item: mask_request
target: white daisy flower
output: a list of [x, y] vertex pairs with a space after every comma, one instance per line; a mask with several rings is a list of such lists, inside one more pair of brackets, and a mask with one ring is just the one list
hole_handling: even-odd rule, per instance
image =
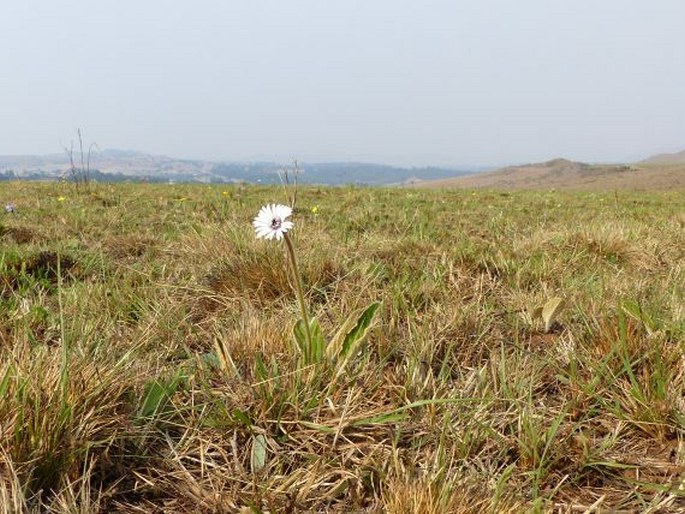
[[289, 206], [273, 204], [269, 204], [262, 207], [253, 222], [257, 238], [275, 239], [279, 240], [283, 238], [284, 234], [294, 226], [293, 222], [285, 220], [292, 215], [292, 210]]

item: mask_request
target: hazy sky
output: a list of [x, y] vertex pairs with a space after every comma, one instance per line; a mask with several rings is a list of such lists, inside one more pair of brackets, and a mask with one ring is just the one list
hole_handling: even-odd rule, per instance
[[497, 164], [543, 160], [559, 156], [588, 161], [621, 161], [685, 148], [685, 3], [681, 0], [335, 0], [96, 0], [6, 0], [0, 8], [0, 154], [55, 153], [75, 137], [76, 127], [102, 148], [135, 149], [178, 157], [247, 160], [362, 160], [408, 165]]

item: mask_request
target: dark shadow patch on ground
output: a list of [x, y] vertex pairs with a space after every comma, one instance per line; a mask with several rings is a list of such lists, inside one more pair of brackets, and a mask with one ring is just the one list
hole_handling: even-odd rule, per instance
[[26, 244], [40, 240], [41, 238], [39, 234], [33, 230], [25, 227], [6, 227], [0, 226], [0, 239], [8, 239], [13, 241], [17, 244]]
[[15, 258], [5, 262], [0, 271], [0, 294], [7, 296], [14, 291], [37, 284], [45, 285], [49, 289], [53, 288], [59, 283], [60, 275], [63, 283], [72, 282], [78, 275], [78, 268], [76, 260], [71, 256], [51, 251], [43, 251], [23, 258]]

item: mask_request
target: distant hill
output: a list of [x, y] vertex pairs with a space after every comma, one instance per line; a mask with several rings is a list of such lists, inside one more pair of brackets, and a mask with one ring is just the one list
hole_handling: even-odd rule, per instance
[[[656, 155], [632, 164], [591, 164], [559, 158], [544, 162], [506, 167], [489, 171], [434, 167], [406, 168], [380, 164], [356, 162], [314, 163], [300, 162], [299, 182], [307, 184], [338, 185], [348, 184], [437, 188], [448, 187], [505, 189], [567, 189], [590, 190], [642, 189], [668, 189], [685, 190], [685, 151], [676, 153]], [[90, 164], [90, 178], [102, 182], [139, 181], [157, 182], [246, 183], [280, 184], [282, 171], [293, 167], [288, 164], [269, 162], [242, 162], [181, 159], [130, 150], [109, 149], [92, 154]], [[22, 179], [48, 180], [71, 176], [69, 157], [64, 153], [46, 155], [0, 156], [0, 180]]]
[[[140, 152], [124, 150], [105, 150], [91, 154], [89, 163], [84, 156], [84, 165], [89, 166], [92, 178], [105, 179], [110, 178], [114, 181], [139, 179], [165, 181], [170, 180], [202, 180], [210, 177], [213, 163], [199, 161], [176, 159], [163, 156], [154, 156]], [[65, 153], [38, 155], [0, 156], [0, 175], [26, 179], [69, 178], [71, 166], [69, 156]], [[81, 164], [80, 156], [74, 155], [77, 166]]]
[[590, 164], [559, 158], [550, 161], [503, 168], [488, 172], [421, 183], [418, 187], [436, 188], [447, 187], [504, 189], [565, 189], [588, 190], [644, 189], [672, 189], [685, 190], [685, 163], [680, 166], [667, 166], [644, 161], [634, 164]]
[[639, 163], [646, 164], [671, 165], [685, 164], [685, 150], [679, 152], [673, 153], [664, 153], [655, 155], [648, 158]]
[[[229, 183], [233, 182], [280, 183], [281, 171], [292, 166], [270, 162], [222, 162], [180, 159], [128, 150], [109, 149], [92, 154], [90, 165], [91, 177], [100, 181], [131, 181], [142, 180], [160, 182], [172, 181], [180, 182]], [[298, 179], [301, 183], [335, 185], [348, 184], [391, 185], [448, 178], [468, 173], [467, 171], [451, 168], [426, 167], [422, 168], [405, 168], [379, 164], [353, 162], [331, 163], [305, 163], [299, 165], [301, 172]], [[71, 176], [68, 155], [64, 153], [39, 156], [0, 156], [0, 179], [52, 179]]]

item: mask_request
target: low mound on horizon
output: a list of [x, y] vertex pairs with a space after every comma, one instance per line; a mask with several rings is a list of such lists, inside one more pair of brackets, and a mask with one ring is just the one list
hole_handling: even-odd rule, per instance
[[641, 164], [654, 165], [685, 165], [685, 150], [673, 153], [663, 153], [654, 155], [640, 162]]
[[[591, 164], [559, 158], [544, 162], [506, 167], [491, 171], [446, 179], [417, 183], [415, 187], [432, 188], [454, 187], [459, 188], [517, 189], [552, 189], [605, 190], [626, 189], [635, 190], [665, 190], [670, 189], [685, 190], [685, 152], [681, 152], [684, 161], [677, 166], [670, 162], [650, 162], [661, 155], [635, 164]], [[680, 154], [667, 154], [671, 156]]]

